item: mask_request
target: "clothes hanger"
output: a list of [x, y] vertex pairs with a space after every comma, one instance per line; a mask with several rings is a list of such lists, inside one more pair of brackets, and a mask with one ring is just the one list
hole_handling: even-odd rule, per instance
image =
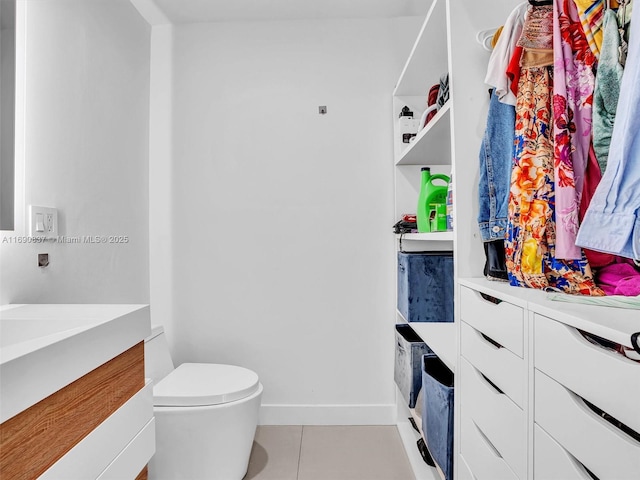
[[476, 34], [476, 38], [477, 42], [481, 44], [484, 49], [488, 51], [492, 51], [491, 42], [493, 37], [497, 30], [497, 27], [492, 29], [482, 30]]

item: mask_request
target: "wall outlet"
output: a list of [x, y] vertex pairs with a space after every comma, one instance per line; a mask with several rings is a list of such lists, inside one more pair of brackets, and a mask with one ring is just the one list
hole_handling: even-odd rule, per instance
[[48, 253], [44, 253], [42, 254], [38, 254], [38, 266], [43, 268], [48, 266], [49, 264], [49, 257]]
[[56, 238], [58, 235], [58, 213], [56, 208], [36, 206], [30, 206], [29, 224], [30, 226], [29, 233], [31, 237], [52, 238]]

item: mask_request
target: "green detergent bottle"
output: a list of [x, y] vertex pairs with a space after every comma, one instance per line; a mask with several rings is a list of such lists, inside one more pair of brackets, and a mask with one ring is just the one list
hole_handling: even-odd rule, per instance
[[[451, 178], [443, 174], [439, 174], [431, 175], [429, 166], [421, 168], [421, 185], [417, 209], [417, 222], [418, 232], [431, 232], [430, 221], [430, 214], [431, 210], [435, 210], [435, 205], [440, 204], [446, 204], [448, 184]], [[445, 182], [443, 186], [434, 185], [434, 180], [441, 180]]]

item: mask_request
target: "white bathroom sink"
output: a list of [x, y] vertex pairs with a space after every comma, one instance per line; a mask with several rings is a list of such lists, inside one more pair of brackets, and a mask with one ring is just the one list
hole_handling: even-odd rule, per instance
[[150, 334], [150, 322], [149, 307], [145, 305], [89, 305], [37, 304], [31, 305], [13, 305], [0, 308], [0, 424], [135, 345]]

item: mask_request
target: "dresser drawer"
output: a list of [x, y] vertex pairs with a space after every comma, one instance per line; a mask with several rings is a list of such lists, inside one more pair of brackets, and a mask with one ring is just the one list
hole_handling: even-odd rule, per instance
[[464, 322], [461, 322], [461, 355], [482, 372], [500, 389], [506, 393], [517, 405], [522, 408], [525, 396], [526, 376], [526, 370], [524, 360], [499, 344], [495, 340], [480, 332]]
[[524, 310], [522, 308], [504, 301], [500, 301], [496, 304], [483, 298], [480, 293], [467, 287], [460, 286], [461, 316], [462, 320], [493, 339], [520, 357], [523, 357]]
[[536, 424], [534, 427], [534, 480], [592, 480], [582, 464], [581, 464], [541, 428]]
[[539, 425], [565, 449], [587, 468], [601, 479], [638, 480], [640, 473], [640, 443], [608, 422], [597, 414], [577, 395], [543, 373], [535, 370], [535, 422]]
[[463, 413], [461, 416], [461, 454], [469, 468], [473, 473], [471, 478], [478, 480], [518, 480], [516, 474], [512, 471], [496, 448], [469, 416]]
[[[461, 358], [461, 408], [464, 415], [468, 415], [471, 421], [482, 431], [489, 441], [497, 450], [504, 460], [519, 478], [526, 479], [526, 417], [521, 409], [503, 393], [498, 390], [489, 382], [493, 381], [487, 378], [466, 360]], [[473, 465], [471, 471], [475, 471]]]
[[459, 455], [458, 467], [457, 476], [457, 480], [476, 480], [469, 467], [466, 461], [462, 455]]
[[535, 318], [535, 367], [587, 400], [594, 404], [634, 430], [640, 433], [640, 363], [631, 360], [615, 352], [587, 341], [577, 329], [537, 314]]

